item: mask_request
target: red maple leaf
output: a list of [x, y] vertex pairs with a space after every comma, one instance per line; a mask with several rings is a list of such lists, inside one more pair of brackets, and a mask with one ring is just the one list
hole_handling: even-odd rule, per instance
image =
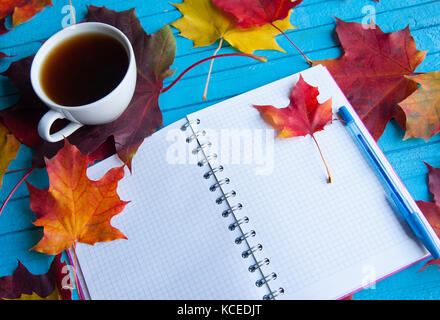
[[[94, 126], [84, 126], [68, 138], [69, 142], [78, 147], [83, 154], [89, 155], [96, 160], [100, 160], [108, 156], [116, 151], [122, 160], [129, 165], [138, 147], [142, 142], [144, 138], [152, 134], [158, 127], [162, 126], [162, 114], [159, 107], [158, 101], [163, 85], [163, 80], [174, 72], [168, 68], [174, 61], [176, 46], [172, 30], [168, 26], [149, 36], [143, 29], [133, 10], [118, 12], [102, 7], [88, 6], [89, 11], [87, 21], [102, 22], [115, 26], [126, 34], [133, 46], [136, 58], [138, 71], [137, 83], [134, 96], [127, 110], [115, 121], [107, 124]], [[48, 109], [35, 95], [30, 84], [29, 75], [32, 57], [13, 63], [5, 73], [10, 79], [13, 85], [19, 89], [21, 96], [17, 104], [10, 108], [0, 111], [0, 116], [5, 124], [21, 142], [32, 148], [36, 148], [33, 163], [33, 167], [44, 167], [44, 157], [51, 158], [63, 147], [64, 143], [49, 143], [44, 141], [38, 136], [37, 127], [39, 120]], [[59, 122], [58, 126], [63, 126], [64, 122]]]
[[433, 195], [434, 201], [436, 205], [440, 206], [440, 169], [436, 168], [433, 167], [426, 163], [424, 164], [428, 167], [429, 185], [429, 190], [432, 195]]
[[31, 274], [23, 264], [19, 260], [17, 268], [11, 276], [0, 277], [0, 299], [17, 299], [24, 295], [31, 295], [34, 293], [40, 297], [45, 298], [53, 294], [56, 289], [58, 297], [63, 300], [72, 300], [72, 294], [70, 289], [63, 288], [63, 280], [68, 274], [65, 268], [67, 266], [66, 262], [61, 262], [61, 254], [54, 257], [49, 270], [46, 274], [37, 275]]
[[[424, 164], [428, 167], [429, 189], [435, 201], [433, 202], [417, 201], [417, 204], [432, 227], [438, 236], [440, 236], [440, 205], [439, 207], [440, 200], [440, 168], [435, 168], [426, 163]], [[432, 265], [436, 265], [440, 268], [440, 259], [432, 259], [425, 264], [420, 271], [423, 271], [427, 266]]]
[[1, 19], [3, 20], [0, 20], [0, 35], [2, 35], [10, 31], [6, 28], [5, 23], [5, 19]]
[[267, 24], [271, 24], [275, 21], [285, 19], [288, 15], [290, 10], [300, 4], [304, 0], [298, 0], [294, 1], [290, 0], [213, 0], [214, 4], [225, 11], [235, 16], [237, 20], [236, 26], [244, 28], [255, 27], [259, 27]]
[[290, 95], [290, 103], [288, 107], [279, 109], [273, 106], [267, 105], [253, 105], [260, 113], [264, 120], [279, 132], [279, 138], [287, 138], [301, 136], [311, 135], [318, 149], [327, 169], [329, 184], [331, 181], [331, 177], [326, 163], [318, 143], [314, 135], [317, 132], [323, 130], [326, 125], [332, 122], [332, 100], [330, 99], [322, 104], [319, 103], [317, 98], [319, 94], [318, 88], [311, 86], [305, 82], [301, 74], [298, 81], [292, 89]]
[[336, 31], [344, 51], [343, 55], [337, 59], [314, 61], [314, 64], [322, 64], [327, 67], [375, 139], [378, 140], [382, 134], [388, 122], [393, 118], [405, 129], [406, 120], [405, 115], [398, 103], [404, 100], [418, 88], [417, 83], [404, 76], [413, 75], [418, 65], [425, 59], [426, 52], [418, 51], [414, 40], [408, 28], [395, 32], [385, 33], [376, 25], [371, 25], [367, 29], [363, 24], [352, 22], [347, 22], [337, 19]]

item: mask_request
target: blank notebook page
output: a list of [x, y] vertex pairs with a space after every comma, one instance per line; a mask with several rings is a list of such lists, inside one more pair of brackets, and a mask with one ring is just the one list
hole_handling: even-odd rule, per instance
[[[118, 193], [122, 200], [131, 201], [122, 213], [112, 218], [112, 224], [119, 229], [127, 236], [128, 240], [118, 240], [106, 243], [99, 243], [94, 246], [80, 244], [77, 248], [79, 263], [91, 299], [260, 299], [266, 292], [254, 285], [256, 276], [250, 275], [241, 256], [241, 252], [230, 238], [231, 233], [227, 227], [233, 220], [223, 218], [221, 214], [226, 207], [215, 202], [220, 193], [208, 191], [215, 179], [204, 179], [203, 174], [209, 169], [195, 165], [200, 158], [191, 156], [190, 151], [197, 146], [197, 141], [187, 144], [185, 138], [192, 133], [190, 129], [184, 132], [179, 129], [187, 120], [182, 120], [158, 132], [144, 142], [134, 158], [132, 176], [126, 169], [126, 175], [119, 184]], [[94, 179], [100, 178], [109, 168], [122, 165], [116, 157], [112, 157], [89, 169], [88, 175]]]
[[[201, 119], [200, 127], [209, 133], [204, 138], [213, 142], [212, 152], [218, 153], [217, 163], [222, 163], [225, 169], [218, 178], [230, 177], [230, 183], [224, 190], [236, 190], [237, 196], [232, 201], [232, 205], [240, 201], [244, 206], [239, 215], [249, 217], [249, 222], [244, 226], [245, 231], [255, 230], [257, 235], [250, 240], [252, 244], [262, 243], [264, 249], [256, 254], [259, 259], [269, 258], [270, 264], [261, 267], [266, 276], [275, 271], [278, 278], [268, 283], [273, 291], [281, 287], [286, 291], [282, 298], [295, 299], [334, 299], [360, 288], [425, 256], [426, 252], [399, 219], [386, 199], [384, 187], [341, 121], [334, 121], [316, 136], [329, 167], [333, 180], [332, 184], [327, 184], [327, 175], [315, 144], [310, 136], [276, 140], [276, 133], [263, 121], [258, 112], [252, 105], [272, 105], [279, 108], [289, 106], [289, 92], [299, 78], [297, 74], [228, 100], [189, 116], [190, 119]], [[307, 83], [320, 87], [319, 101], [323, 102], [331, 97], [333, 101], [334, 118], [339, 107], [350, 105], [326, 69], [320, 66], [301, 72]], [[227, 139], [235, 134], [241, 143]]]

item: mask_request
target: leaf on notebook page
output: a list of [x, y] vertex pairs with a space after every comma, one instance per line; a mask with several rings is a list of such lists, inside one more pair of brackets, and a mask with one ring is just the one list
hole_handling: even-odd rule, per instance
[[12, 22], [14, 27], [25, 22], [29, 20], [33, 17], [39, 12], [43, 10], [48, 6], [52, 6], [52, 0], [4, 0], [0, 2], [0, 34], [8, 32], [5, 26], [5, 18], [11, 14], [12, 14]]
[[[92, 126], [84, 126], [69, 137], [69, 141], [80, 149], [83, 154], [93, 155], [96, 160], [100, 160], [116, 152], [130, 166], [132, 158], [144, 138], [151, 135], [158, 127], [162, 126], [162, 115], [158, 101], [163, 85], [163, 80], [174, 72], [169, 69], [175, 58], [176, 44], [170, 27], [164, 27], [152, 35], [148, 35], [143, 29], [133, 10], [118, 12], [104, 8], [90, 6], [87, 21], [102, 22], [115, 26], [126, 34], [133, 46], [136, 58], [138, 70], [137, 83], [134, 96], [127, 110], [115, 121], [107, 124]], [[0, 111], [0, 116], [6, 125], [22, 143], [36, 150], [33, 160], [33, 167], [44, 167], [44, 157], [51, 158], [63, 147], [63, 142], [53, 143], [42, 141], [37, 132], [37, 126], [40, 119], [48, 109], [34, 93], [29, 78], [30, 68], [32, 61], [32, 56], [12, 64], [5, 74], [20, 92], [21, 96], [17, 104], [7, 109]], [[61, 121], [55, 124], [61, 127], [66, 124]]]
[[[429, 190], [432, 195], [434, 199], [434, 202], [417, 201], [417, 204], [432, 227], [436, 233], [440, 238], [440, 208], [439, 204], [440, 196], [440, 169], [433, 167], [426, 163], [428, 170]], [[432, 259], [426, 263], [420, 271], [422, 271], [429, 265], [436, 265], [440, 267], [440, 259]]]
[[118, 239], [126, 239], [123, 233], [109, 224], [111, 219], [122, 211], [128, 202], [122, 201], [116, 191], [118, 183], [124, 175], [124, 167], [112, 168], [98, 181], [89, 180], [86, 173], [87, 168], [91, 161], [87, 156], [83, 156], [77, 148], [65, 140], [65, 145], [54, 158], [46, 161], [46, 165], [49, 178], [49, 189], [39, 189], [28, 183], [31, 210], [36, 213], [37, 219], [33, 225], [44, 227], [44, 236], [36, 246], [31, 249], [47, 254], [57, 254], [74, 246], [79, 242], [92, 245], [98, 242], [111, 241]]
[[383, 133], [388, 122], [393, 118], [404, 128], [406, 122], [404, 113], [399, 104], [417, 89], [417, 83], [405, 76], [413, 75], [416, 68], [425, 58], [426, 52], [417, 50], [415, 42], [408, 27], [400, 31], [385, 33], [376, 25], [371, 25], [369, 29], [362, 24], [354, 22], [347, 22], [337, 19], [336, 32], [344, 50], [344, 54], [340, 58], [314, 61], [314, 64], [321, 64], [327, 67], [375, 139], [378, 140]]
[[278, 138], [287, 138], [311, 135], [319, 151], [327, 170], [328, 178], [328, 182], [331, 183], [331, 176], [318, 143], [314, 135], [317, 132], [323, 130], [326, 125], [332, 123], [332, 100], [330, 99], [321, 104], [318, 101], [319, 90], [305, 82], [301, 74], [299, 80], [292, 89], [290, 95], [290, 103], [288, 107], [279, 109], [270, 105], [253, 105], [258, 110], [265, 121], [279, 132]]
[[10, 133], [8, 129], [0, 122], [0, 187], [1, 189], [3, 177], [9, 166], [11, 161], [15, 159], [17, 154], [20, 147], [20, 142], [16, 139], [14, 135]]
[[69, 283], [70, 280], [66, 262], [61, 262], [61, 254], [55, 256], [47, 273], [39, 275], [35, 275], [29, 272], [27, 268], [18, 260], [18, 266], [11, 276], [0, 277], [0, 300], [5, 299], [36, 300], [72, 300], [72, 295]]
[[440, 71], [429, 73], [414, 76], [408, 76], [407, 78], [414, 81], [421, 86], [411, 95], [399, 104], [405, 112], [407, 121], [406, 126], [406, 133], [404, 139], [412, 138], [416, 137], [425, 139], [427, 141], [434, 135], [440, 132], [440, 121], [439, 117], [440, 111]]
[[213, 0], [214, 4], [225, 11], [234, 15], [237, 20], [236, 26], [243, 28], [258, 27], [268, 24], [270, 24], [278, 20], [282, 20], [288, 17], [290, 10], [299, 5], [304, 0], [298, 0], [294, 1], [288, 0]]

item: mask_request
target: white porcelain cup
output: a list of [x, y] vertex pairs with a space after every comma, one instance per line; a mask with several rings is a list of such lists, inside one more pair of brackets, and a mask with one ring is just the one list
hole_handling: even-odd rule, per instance
[[[38, 97], [51, 109], [41, 119], [38, 126], [39, 135], [45, 140], [51, 142], [56, 142], [61, 140], [70, 135], [84, 125], [97, 125], [111, 122], [117, 119], [125, 110], [129, 104], [133, 96], [136, 84], [137, 73], [135, 57], [133, 49], [129, 40], [121, 31], [114, 27], [103, 23], [87, 22], [71, 26], [62, 30], [54, 35], [44, 43], [34, 58], [31, 69], [31, 82], [34, 90]], [[128, 69], [123, 79], [115, 89], [106, 96], [92, 103], [80, 106], [63, 106], [56, 103], [49, 98], [44, 91], [41, 84], [41, 72], [44, 61], [48, 54], [59, 44], [67, 39], [85, 33], [101, 33], [112, 37], [120, 42], [126, 50], [129, 61]], [[50, 132], [51, 126], [58, 119], [67, 119], [72, 122], [59, 131], [54, 133]]]

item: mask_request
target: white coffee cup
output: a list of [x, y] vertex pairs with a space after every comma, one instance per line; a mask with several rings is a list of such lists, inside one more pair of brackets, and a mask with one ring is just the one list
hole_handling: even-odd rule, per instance
[[[47, 141], [52, 142], [56, 142], [61, 140], [70, 135], [84, 125], [97, 125], [111, 122], [117, 119], [125, 110], [129, 104], [133, 96], [136, 84], [137, 74], [136, 64], [134, 52], [131, 44], [127, 37], [119, 30], [112, 26], [103, 23], [87, 22], [71, 26], [62, 30], [54, 35], [44, 43], [34, 58], [31, 68], [31, 82], [34, 90], [37, 95], [50, 109], [41, 119], [38, 126], [38, 131], [40, 136]], [[63, 106], [56, 103], [50, 99], [44, 91], [41, 84], [41, 72], [44, 61], [48, 54], [59, 44], [67, 39], [85, 33], [100, 33], [111, 36], [122, 44], [128, 55], [129, 63], [127, 71], [124, 77], [117, 87], [106, 96], [94, 102], [80, 106]], [[51, 134], [50, 130], [52, 125], [58, 119], [67, 119], [72, 122], [56, 133]]]

